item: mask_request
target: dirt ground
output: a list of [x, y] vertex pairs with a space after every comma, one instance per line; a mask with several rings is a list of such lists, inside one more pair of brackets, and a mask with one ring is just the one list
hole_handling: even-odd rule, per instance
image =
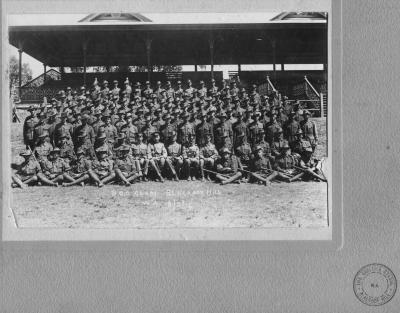
[[[149, 228], [234, 227], [258, 228], [267, 227], [327, 227], [327, 184], [314, 182], [274, 183], [269, 187], [251, 184], [235, 184], [224, 186], [211, 182], [174, 182], [168, 181], [163, 184], [155, 182], [140, 183], [127, 187], [116, 185], [106, 186], [101, 189], [92, 186], [60, 188], [38, 186], [22, 190], [13, 188], [12, 207], [18, 227], [83, 228]], [[22, 124], [12, 124], [12, 134], [11, 138], [13, 162], [19, 163], [17, 155], [24, 147], [22, 143]], [[326, 119], [315, 119], [319, 129], [320, 145], [316, 153], [317, 158], [326, 156]]]

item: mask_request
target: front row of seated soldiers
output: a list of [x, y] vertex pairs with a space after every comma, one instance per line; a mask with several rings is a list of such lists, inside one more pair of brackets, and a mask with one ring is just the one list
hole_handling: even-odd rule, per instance
[[[229, 183], [247, 181], [268, 184], [273, 180], [292, 182], [298, 180], [309, 180], [326, 181], [325, 177], [316, 169], [317, 161], [312, 157], [313, 150], [308, 141], [301, 140], [301, 130], [292, 145], [294, 153], [288, 143], [281, 135], [279, 128], [272, 147], [261, 140], [252, 152], [244, 136], [239, 136], [239, 145], [233, 152], [229, 142], [222, 147], [219, 154], [211, 140], [211, 136], [207, 134], [205, 143], [200, 149], [196, 143], [193, 136], [189, 135], [187, 144], [182, 145], [177, 142], [177, 134], [173, 131], [167, 148], [160, 140], [160, 135], [157, 131], [153, 135], [153, 143], [147, 144], [143, 142], [143, 134], [138, 132], [136, 144], [116, 143], [116, 147], [111, 151], [110, 147], [100, 141], [95, 149], [85, 143], [84, 136], [75, 154], [64, 145], [54, 148], [43, 138], [33, 152], [29, 150], [20, 154], [25, 159], [16, 169], [12, 177], [14, 187], [24, 188], [28, 185], [41, 184], [52, 186], [70, 186], [80, 184], [90, 183], [101, 187], [107, 184], [116, 182], [128, 186], [137, 181], [146, 181], [150, 178], [163, 182], [165, 175], [176, 181], [180, 179], [195, 180], [199, 177], [202, 181], [214, 179], [224, 185]], [[68, 139], [62, 137], [62, 142]]]

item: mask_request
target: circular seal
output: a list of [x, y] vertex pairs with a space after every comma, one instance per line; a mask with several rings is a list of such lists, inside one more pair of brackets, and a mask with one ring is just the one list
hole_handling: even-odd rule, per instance
[[370, 306], [380, 306], [390, 301], [396, 293], [397, 285], [397, 281], [393, 272], [385, 265], [373, 263], [375, 264], [370, 264], [363, 267], [357, 272], [353, 282], [353, 287], [356, 297], [363, 303]]

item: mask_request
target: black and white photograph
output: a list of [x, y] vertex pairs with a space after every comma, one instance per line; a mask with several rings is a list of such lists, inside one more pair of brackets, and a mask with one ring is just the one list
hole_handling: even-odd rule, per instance
[[[313, 229], [331, 230], [330, 178], [331, 174], [329, 115], [329, 49], [328, 12], [279, 11], [231, 13], [158, 13], [126, 12], [67, 14], [11, 14], [7, 16], [8, 42], [2, 46], [8, 62], [9, 120], [11, 167], [8, 184], [10, 188], [10, 215], [17, 229], [137, 229], [141, 230], [230, 229], [244, 230], [291, 229], [298, 231]], [[259, 232], [259, 239], [271, 239]]]

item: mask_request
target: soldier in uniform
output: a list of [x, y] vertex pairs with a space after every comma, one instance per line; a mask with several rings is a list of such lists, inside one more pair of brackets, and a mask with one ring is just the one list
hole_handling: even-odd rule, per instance
[[132, 115], [131, 113], [127, 113], [126, 116], [126, 124], [122, 127], [121, 131], [126, 137], [126, 142], [131, 145], [135, 143], [136, 141], [138, 132], [139, 132], [137, 127], [133, 124], [132, 119]]
[[43, 133], [39, 135], [37, 144], [34, 150], [35, 157], [36, 157], [39, 162], [40, 162], [48, 156], [50, 152], [53, 148], [51, 144], [49, 143], [47, 139], [48, 137], [47, 133]]
[[162, 110], [161, 108], [157, 108], [155, 112], [155, 118], [152, 123], [152, 124], [156, 129], [158, 132], [162, 129], [161, 128], [165, 123], [165, 122], [162, 118], [161, 113], [162, 115]]
[[157, 81], [156, 86], [157, 86], [153, 93], [155, 94], [158, 100], [160, 100], [162, 97], [162, 93], [164, 90], [161, 85], [161, 81]]
[[198, 89], [198, 93], [200, 97], [206, 97], [207, 95], [207, 87], [206, 89], [205, 84], [203, 80], [201, 80], [199, 84], [200, 84], [200, 88]]
[[107, 137], [105, 133], [103, 132], [99, 132], [95, 142], [94, 147], [93, 147], [95, 151], [99, 148], [104, 148], [107, 152], [107, 157], [112, 158], [114, 157], [113, 148], [114, 150], [114, 145], [113, 145], [107, 141]]
[[185, 94], [189, 96], [189, 98], [192, 98], [194, 94], [194, 92], [197, 90], [193, 87], [192, 86], [192, 82], [189, 78], [187, 81], [188, 88], [185, 90]]
[[286, 139], [285, 140], [283, 136], [283, 132], [282, 128], [278, 128], [275, 134], [275, 137], [273, 142], [271, 146], [271, 154], [272, 158], [276, 158], [277, 156], [281, 155], [283, 151], [283, 147], [287, 144], [288, 146], [288, 143]]
[[265, 156], [263, 150], [264, 150], [262, 146], [256, 146], [255, 149], [254, 158], [251, 160], [249, 170], [251, 172], [249, 175], [249, 182], [251, 183], [256, 181], [264, 183], [266, 185], [270, 184], [271, 179], [272, 179], [276, 176], [273, 171], [272, 166], [269, 159]]
[[111, 182], [115, 180], [116, 175], [114, 171], [114, 161], [107, 156], [107, 151], [104, 147], [100, 147], [96, 150], [97, 158], [92, 162], [91, 169], [93, 170], [88, 172], [92, 179], [94, 180], [98, 187], [102, 187], [103, 185]]
[[124, 83], [125, 87], [124, 92], [126, 96], [128, 102], [129, 102], [131, 97], [132, 91], [128, 77], [126, 77], [126, 79]]
[[168, 153], [164, 145], [160, 140], [160, 135], [157, 131], [153, 133], [153, 144], [149, 144], [149, 152], [151, 155], [151, 160], [155, 163], [156, 167], [158, 170], [157, 175], [158, 175], [161, 182], [165, 181], [164, 180], [161, 173], [164, 171], [165, 165], [167, 158]]
[[146, 99], [150, 99], [151, 94], [153, 94], [153, 90], [150, 85], [150, 82], [148, 81], [146, 81], [146, 87], [143, 91], [142, 93], [143, 95]]
[[47, 139], [49, 143], [50, 141], [50, 140], [48, 136], [48, 130], [45, 125], [46, 115], [44, 112], [40, 112], [42, 113], [39, 113], [39, 119], [37, 124], [35, 125], [34, 130], [34, 138], [36, 145], [38, 141], [38, 139], [42, 134], [46, 134], [46, 141]]
[[85, 140], [87, 140], [87, 144], [89, 145], [93, 145], [95, 141], [95, 134], [93, 128], [88, 124], [89, 118], [90, 118], [88, 114], [83, 114], [81, 118], [81, 125], [77, 127], [76, 126], [75, 132], [74, 136], [73, 134], [75, 149], [79, 140], [78, 136], [81, 134], [85, 133]]
[[147, 113], [145, 117], [145, 122], [146, 122], [145, 126], [141, 129], [142, 134], [143, 132], [145, 142], [148, 144], [150, 144], [153, 138], [153, 134], [158, 131], [157, 130], [152, 124], [152, 118], [151, 113]]
[[184, 90], [183, 90], [181, 81], [178, 81], [177, 84], [177, 89], [175, 91], [175, 98], [181, 98], [183, 96]]
[[85, 152], [85, 156], [92, 160], [96, 160], [96, 155], [94, 150], [93, 145], [89, 139], [88, 140], [88, 135], [84, 129], [81, 129], [76, 135], [76, 144], [74, 145], [75, 149], [75, 153], [79, 148], [82, 148]]
[[139, 169], [136, 168], [135, 161], [133, 157], [129, 154], [130, 150], [130, 145], [123, 145], [119, 148], [120, 156], [116, 159], [114, 168], [115, 172], [116, 178], [122, 181], [126, 186], [130, 186], [133, 181], [141, 176], [139, 173]]
[[290, 146], [286, 143], [285, 143], [282, 148], [282, 152], [283, 151], [280, 155], [275, 158], [274, 167], [275, 172], [271, 176], [271, 180], [275, 178], [289, 182], [290, 182], [290, 180], [296, 172], [295, 167], [298, 163], [298, 159], [293, 155], [291, 153]]
[[170, 143], [170, 141], [172, 134], [177, 132], [177, 128], [176, 124], [172, 124], [171, 121], [171, 116], [170, 114], [166, 114], [164, 118], [165, 122], [160, 128], [160, 133], [162, 141], [168, 146]]
[[24, 143], [26, 146], [26, 148], [34, 149], [35, 144], [34, 129], [38, 121], [37, 116], [36, 118], [35, 110], [34, 106], [31, 105], [28, 109], [30, 115], [25, 119], [23, 127], [23, 133]]
[[284, 133], [284, 135], [287, 139], [290, 147], [293, 148], [296, 138], [299, 128], [300, 130], [300, 125], [295, 119], [295, 112], [292, 111], [289, 116], [289, 120], [288, 121], [285, 125], [283, 129]]
[[107, 113], [103, 113], [103, 120], [104, 124], [101, 129], [103, 130], [106, 136], [106, 140], [108, 145], [111, 147], [113, 147], [118, 134], [117, 132], [117, 128], [113, 125], [111, 123], [111, 119], [110, 115], [106, 112]]
[[116, 80], [113, 81], [114, 87], [111, 91], [112, 97], [113, 95], [114, 100], [119, 101], [120, 92], [120, 88], [118, 86], [118, 81]]
[[221, 149], [222, 147], [225, 143], [225, 135], [227, 135], [227, 141], [228, 139], [232, 145], [233, 141], [233, 133], [232, 124], [228, 121], [226, 121], [227, 115], [223, 111], [219, 116], [220, 123], [215, 127], [215, 137], [214, 141], [217, 148], [217, 149]]
[[183, 120], [182, 124], [179, 127], [178, 132], [178, 136], [179, 142], [183, 145], [181, 146], [186, 146], [189, 142], [189, 136], [194, 139], [195, 139], [195, 130], [193, 124], [189, 122], [189, 118], [190, 116], [188, 112], [183, 112], [181, 116]]
[[91, 175], [89, 175], [89, 171], [91, 171], [91, 161], [85, 157], [85, 152], [83, 149], [79, 148], [77, 151], [77, 159], [71, 162], [70, 165], [70, 169], [69, 173], [70, 177], [74, 179], [73, 183], [72, 181], [67, 183], [65, 182], [61, 185], [64, 187], [68, 187], [74, 185], [81, 184], [81, 186], [84, 186], [85, 182], [86, 182], [90, 179]]
[[216, 175], [216, 179], [220, 181], [222, 185], [234, 182], [238, 180], [242, 177], [242, 173], [238, 170], [242, 168], [240, 162], [234, 154], [233, 156], [229, 149], [223, 148], [221, 151], [221, 158], [217, 160], [216, 165], [216, 169], [219, 174]]
[[198, 146], [200, 147], [204, 146], [207, 142], [207, 137], [209, 136], [211, 140], [212, 143], [214, 138], [213, 133], [213, 127], [207, 121], [207, 114], [205, 111], [201, 111], [200, 115], [201, 121], [196, 127], [196, 133], [195, 131]]
[[109, 81], [105, 80], [103, 82], [103, 88], [101, 90], [101, 98], [104, 99], [108, 99], [108, 97], [110, 90], [108, 86], [108, 82]]
[[307, 148], [311, 148], [311, 145], [309, 141], [303, 139], [303, 133], [301, 129], [302, 128], [299, 128], [296, 135], [296, 139], [294, 143], [293, 144], [292, 152], [295, 153], [302, 155], [303, 151]]
[[118, 120], [113, 125], [116, 127], [117, 133], [121, 132], [121, 130], [124, 126], [126, 123], [125, 119], [124, 118], [125, 114], [126, 114], [125, 110], [121, 109], [118, 112]]
[[66, 162], [70, 162], [75, 160], [77, 158], [76, 157], [72, 143], [67, 140], [70, 138], [67, 134], [61, 134], [59, 138], [60, 142], [59, 144], [60, 152], [60, 157], [66, 160]]
[[253, 149], [256, 147], [260, 132], [263, 130], [263, 125], [259, 120], [259, 114], [260, 113], [256, 112], [254, 113], [253, 114], [253, 121], [252, 123], [248, 125], [249, 133], [249, 141], [250, 145], [252, 148]]
[[182, 145], [183, 147], [183, 154], [182, 152], [184, 165], [185, 166], [187, 174], [187, 180], [196, 180], [195, 174], [192, 169], [192, 168], [197, 172], [199, 167], [200, 159], [199, 160], [200, 154], [199, 148], [196, 144], [195, 141], [195, 137], [191, 134], [189, 134], [187, 138], [188, 140], [186, 144], [187, 145]]
[[217, 150], [215, 146], [211, 141], [211, 136], [212, 135], [208, 134], [206, 136], [206, 140], [204, 145], [200, 147], [199, 156], [200, 154], [200, 165], [201, 177], [202, 181], [205, 181], [205, 176], [209, 181], [210, 179], [209, 173], [204, 174], [204, 168], [211, 170], [213, 170], [215, 165], [216, 160], [220, 157]]
[[244, 133], [241, 133], [237, 135], [238, 142], [240, 143], [235, 149], [235, 154], [239, 159], [239, 160], [243, 167], [244, 167], [248, 168], [250, 164], [250, 161], [252, 157], [252, 151], [251, 147], [247, 141]]
[[211, 84], [210, 91], [209, 89], [210, 94], [214, 94], [217, 95], [219, 91], [218, 87], [216, 86], [216, 82], [214, 78], [211, 79]]
[[148, 155], [149, 155], [149, 151], [148, 146], [144, 141], [144, 137], [142, 133], [138, 133], [137, 135], [137, 139], [135, 144], [131, 144], [132, 155], [136, 161], [136, 165], [143, 175], [141, 180], [147, 181], [148, 179], [147, 174], [148, 176], [148, 170], [150, 161]]
[[19, 187], [23, 189], [30, 185], [35, 184], [38, 180], [37, 174], [42, 171], [40, 165], [34, 156], [31, 150], [26, 151], [19, 154], [24, 158], [24, 161], [19, 165], [17, 169], [12, 176], [13, 182]]
[[171, 168], [175, 181], [179, 181], [180, 172], [183, 165], [182, 145], [178, 143], [177, 142], [177, 135], [175, 131], [172, 131], [171, 135], [170, 136], [170, 143], [167, 148], [168, 158], [167, 158], [172, 167]]
[[309, 121], [310, 113], [308, 110], [304, 110], [303, 113], [303, 120], [300, 124], [300, 126], [303, 132], [304, 138], [310, 142], [313, 152], [315, 152], [316, 147], [318, 143], [318, 135], [316, 126], [314, 122], [310, 120]]
[[247, 142], [248, 138], [248, 129], [246, 124], [243, 120], [243, 115], [240, 111], [238, 112], [237, 113], [237, 117], [238, 121], [233, 125], [233, 146], [236, 147], [240, 145], [241, 143], [238, 136], [240, 134], [244, 134], [245, 139]]
[[69, 164], [65, 160], [60, 157], [60, 150], [57, 146], [50, 151], [50, 153], [47, 158], [43, 158], [40, 162], [42, 170], [42, 172], [39, 172], [37, 175], [40, 181], [45, 184], [58, 187], [58, 183], [66, 180], [70, 182], [74, 179], [67, 174], [70, 169]]
[[165, 88], [167, 95], [168, 98], [173, 98], [171, 99], [175, 98], [175, 90], [171, 87], [171, 83], [172, 82], [168, 81], [166, 83], [166, 90]]

